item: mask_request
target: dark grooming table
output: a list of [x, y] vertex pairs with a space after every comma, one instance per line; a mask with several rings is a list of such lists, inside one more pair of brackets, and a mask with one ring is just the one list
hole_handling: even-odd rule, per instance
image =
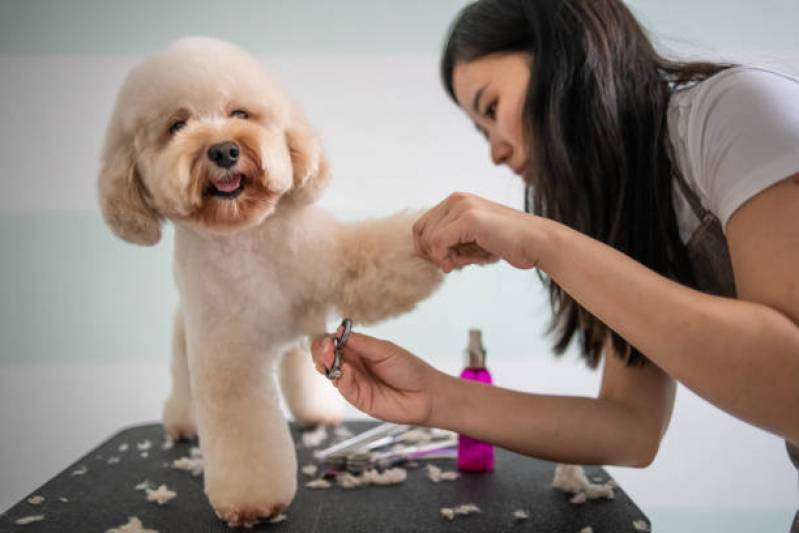
[[[283, 523], [261, 524], [251, 529], [229, 528], [216, 517], [203, 491], [202, 477], [195, 477], [189, 472], [171, 468], [172, 461], [189, 455], [189, 449], [197, 443], [177, 442], [172, 449], [162, 450], [164, 434], [161, 425], [153, 424], [124, 429], [90, 452], [0, 516], [0, 532], [97, 533], [126, 524], [131, 516], [139, 517], [145, 528], [162, 533], [252, 531], [289, 532], [433, 532], [437, 531], [575, 533], [590, 525], [595, 533], [637, 532], [632, 521], [648, 519], [620, 487], [615, 488], [615, 499], [590, 500], [583, 504], [570, 504], [571, 495], [551, 486], [555, 464], [496, 449], [495, 470], [487, 473], [461, 473], [459, 480], [434, 483], [428, 479], [425, 464], [435, 464], [445, 470], [456, 469], [454, 460], [421, 461], [422, 467], [408, 470], [408, 480], [396, 486], [370, 486], [347, 490], [335, 485], [328, 489], [311, 490], [304, 485], [311, 479], [298, 472], [298, 491]], [[146, 501], [146, 494], [134, 488], [146, 479], [156, 487], [164, 483], [178, 496], [163, 506]], [[471, 502], [480, 507], [481, 513], [446, 520], [439, 510], [444, 507], [454, 507]], [[586, 473], [593, 482], [608, 480], [608, 473], [600, 467], [586, 467]], [[312, 451], [298, 444], [298, 465], [313, 464]], [[355, 434], [374, 426], [373, 422], [346, 422], [345, 426]], [[41, 514], [45, 516], [43, 521], [22, 525], [14, 523], [19, 518]], [[145, 459], [136, 444], [147, 440], [153, 442]], [[512, 513], [520, 509], [529, 512], [530, 520], [516, 521]], [[43, 496], [46, 500], [38, 506], [26, 501], [35, 495]], [[88, 470], [84, 475], [74, 476], [72, 472], [84, 465]], [[292, 434], [297, 442], [301, 442], [299, 431], [292, 423]], [[109, 457], [120, 457], [120, 463], [108, 464]], [[130, 447], [125, 453], [119, 450], [124, 442]]]

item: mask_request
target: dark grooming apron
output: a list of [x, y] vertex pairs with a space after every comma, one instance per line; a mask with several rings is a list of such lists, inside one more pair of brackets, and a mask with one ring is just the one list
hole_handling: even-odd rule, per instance
[[[728, 246], [720, 221], [708, 210], [703, 207], [698, 197], [688, 185], [680, 174], [676, 172], [675, 176], [682, 191], [692, 210], [701, 223], [692, 234], [687, 245], [688, 255], [694, 269], [698, 288], [703, 291], [715, 295], [732, 298], [736, 298], [736, 291], [734, 278]], [[786, 448], [793, 464], [799, 471], [799, 448], [786, 440]], [[790, 533], [799, 533], [799, 512], [796, 513]]]

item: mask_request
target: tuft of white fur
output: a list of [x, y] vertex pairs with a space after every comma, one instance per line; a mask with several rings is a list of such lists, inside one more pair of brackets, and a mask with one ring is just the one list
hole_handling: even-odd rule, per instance
[[320, 446], [323, 441], [328, 438], [327, 427], [321, 423], [315, 429], [303, 432], [301, 437], [303, 444], [306, 448], [311, 448]]
[[443, 471], [438, 467], [434, 465], [428, 465], [427, 468], [428, 474], [428, 478], [435, 483], [442, 481], [450, 481], [458, 479], [461, 475], [455, 471]]
[[45, 515], [31, 515], [15, 520], [16, 525], [27, 525], [36, 522], [42, 521], [45, 519]]
[[301, 468], [301, 472], [306, 476], [311, 477], [315, 476], [318, 470], [318, 469], [317, 465], [312, 464], [308, 464], [306, 465], [305, 465]]
[[515, 510], [513, 514], [514, 519], [520, 521], [525, 520], [529, 520], [530, 516], [528, 512], [523, 510]]
[[145, 528], [142, 523], [141, 520], [136, 517], [130, 517], [128, 523], [114, 528], [107, 529], [105, 533], [159, 533], [155, 530]]
[[176, 492], [168, 489], [166, 485], [162, 484], [158, 488], [154, 490], [149, 488], [145, 489], [147, 501], [159, 503], [157, 504], [161, 505], [165, 504], [177, 496]]
[[596, 484], [589, 481], [582, 466], [561, 464], [556, 467], [552, 485], [575, 496], [569, 501], [574, 504], [578, 504], [585, 503], [587, 500], [601, 498], [613, 499], [615, 483], [611, 480], [603, 484]]
[[355, 476], [347, 472], [340, 473], [336, 478], [337, 484], [343, 488], [348, 489], [352, 489], [368, 485], [378, 485], [383, 486], [399, 484], [405, 482], [407, 478], [407, 471], [402, 468], [392, 468], [382, 472], [372, 469], [363, 471], [360, 476]]
[[205, 468], [204, 460], [198, 447], [192, 447], [190, 450], [190, 456], [186, 456], [172, 461], [172, 468], [191, 472], [193, 476], [197, 477], [203, 473]]
[[329, 488], [332, 486], [330, 482], [326, 480], [322, 479], [316, 479], [306, 483], [305, 486], [312, 489], [324, 489]]
[[442, 515], [449, 520], [453, 520], [457, 515], [467, 515], [481, 512], [480, 508], [476, 505], [472, 503], [468, 503], [457, 506], [453, 508], [443, 508], [440, 510]]
[[135, 486], [135, 490], [140, 491], [145, 491], [152, 488], [152, 484], [153, 483], [148, 480], [146, 480], [142, 482]]

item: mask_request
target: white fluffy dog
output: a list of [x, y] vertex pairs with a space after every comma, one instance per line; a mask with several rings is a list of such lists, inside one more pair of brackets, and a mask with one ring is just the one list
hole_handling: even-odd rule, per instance
[[322, 335], [335, 312], [363, 325], [408, 311], [435, 289], [442, 279], [438, 268], [414, 255], [411, 228], [414, 217], [409, 214], [345, 225], [313, 204], [330, 180], [321, 140], [299, 109], [257, 60], [235, 45], [211, 38], [195, 37], [180, 40], [132, 70], [125, 80], [107, 130], [99, 181], [100, 202], [105, 220], [117, 236], [135, 244], [152, 245], [160, 240], [162, 222], [169, 219], [175, 226], [174, 273], [180, 299], [174, 326], [172, 392], [165, 405], [163, 422], [167, 431], [176, 438], [198, 436], [205, 460], [205, 490], [218, 516], [232, 525], [250, 524], [286, 509], [296, 492], [297, 467], [294, 447], [281, 408], [273, 371], [281, 353], [280, 381], [288, 409], [302, 425], [339, 422], [344, 409], [335, 389], [313, 369], [308, 351], [297, 346], [310, 336]]

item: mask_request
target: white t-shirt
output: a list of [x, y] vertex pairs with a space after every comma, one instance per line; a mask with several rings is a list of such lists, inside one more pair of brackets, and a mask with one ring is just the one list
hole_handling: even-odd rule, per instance
[[[697, 194], [703, 206], [717, 216], [724, 229], [732, 214], [749, 199], [783, 179], [799, 172], [799, 79], [769, 70], [752, 67], [736, 67], [722, 72], [690, 88], [679, 91], [672, 96], [668, 111], [669, 134], [675, 148], [677, 164], [690, 188]], [[674, 201], [681, 238], [686, 243], [699, 223], [676, 181]]]

